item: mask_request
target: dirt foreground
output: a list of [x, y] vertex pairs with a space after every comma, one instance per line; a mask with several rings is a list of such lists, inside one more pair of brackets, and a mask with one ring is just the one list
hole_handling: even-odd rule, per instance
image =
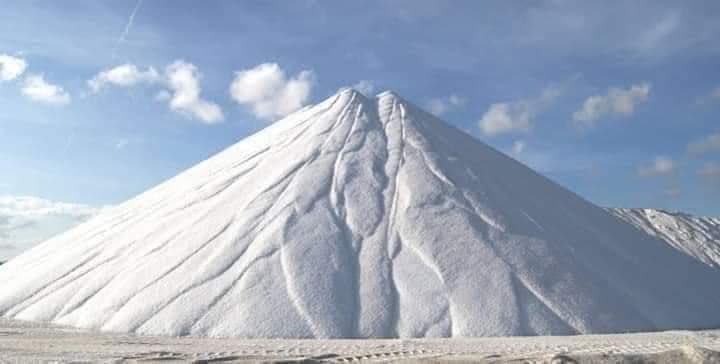
[[394, 340], [262, 340], [154, 337], [101, 333], [56, 326], [0, 319], [0, 362], [18, 363], [37, 362], [110, 362], [114, 363], [153, 362], [195, 362], [199, 363], [220, 362], [353, 362], [498, 363], [640, 363], [644, 362], [663, 363], [720, 363], [720, 330], [706, 331], [679, 331], [652, 333], [553, 337], [521, 337], [499, 338]]

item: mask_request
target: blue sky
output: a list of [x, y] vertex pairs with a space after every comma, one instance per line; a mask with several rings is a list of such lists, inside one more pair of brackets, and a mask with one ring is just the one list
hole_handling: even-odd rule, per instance
[[595, 203], [606, 206], [665, 208], [720, 216], [720, 34], [720, 2], [714, 1], [512, 1], [226, 1], [118, 0], [114, 1], [20, 1], [4, 4], [0, 22], [0, 196], [26, 196], [98, 206], [117, 204], [210, 156], [300, 106], [322, 100], [341, 87], [355, 85], [372, 94], [391, 89], [469, 133], [520, 160]]

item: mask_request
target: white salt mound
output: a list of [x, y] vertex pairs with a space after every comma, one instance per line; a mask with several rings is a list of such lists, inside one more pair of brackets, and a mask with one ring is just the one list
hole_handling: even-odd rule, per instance
[[370, 100], [354, 90], [344, 90], [327, 100], [295, 113], [166, 182], [64, 234], [55, 237], [0, 267], [0, 313], [9, 318], [52, 322], [86, 328], [145, 334], [251, 337], [436, 337], [596, 333], [720, 327], [720, 271], [694, 260], [518, 163], [387, 91]]

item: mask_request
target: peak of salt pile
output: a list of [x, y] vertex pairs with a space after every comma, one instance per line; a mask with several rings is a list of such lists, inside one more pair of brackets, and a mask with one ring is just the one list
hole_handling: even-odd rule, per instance
[[642, 232], [497, 151], [428, 114], [389, 91], [370, 99], [348, 88], [312, 107], [305, 108], [133, 199], [72, 230], [50, 240], [0, 267], [0, 312], [5, 317], [53, 322], [87, 328], [146, 334], [254, 337], [428, 337], [600, 333], [720, 326], [720, 273]]

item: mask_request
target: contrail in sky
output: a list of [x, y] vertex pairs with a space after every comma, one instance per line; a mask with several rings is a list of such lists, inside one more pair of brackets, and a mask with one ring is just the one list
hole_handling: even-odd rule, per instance
[[142, 0], [138, 0], [133, 10], [130, 15], [129, 19], [123, 31], [117, 41], [112, 54], [112, 58], [115, 59], [117, 51], [120, 45], [120, 44], [124, 42], [132, 26], [137, 12], [142, 4]]

